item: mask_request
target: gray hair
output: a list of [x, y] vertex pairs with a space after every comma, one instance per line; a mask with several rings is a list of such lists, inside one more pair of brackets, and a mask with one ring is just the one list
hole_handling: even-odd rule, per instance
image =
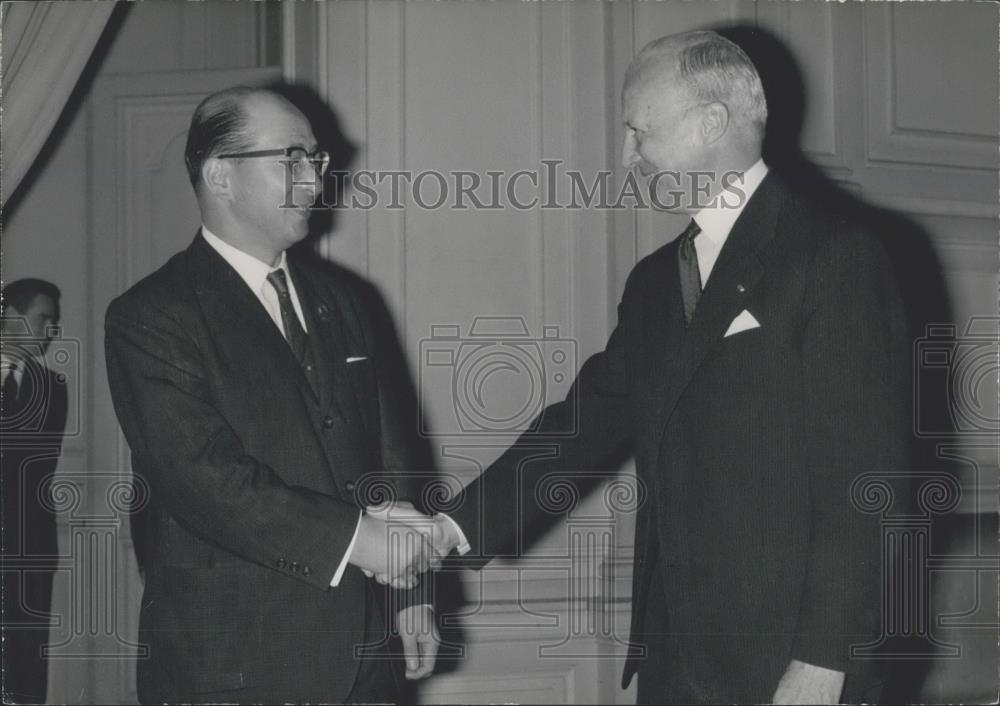
[[637, 58], [637, 63], [643, 63], [642, 58], [658, 55], [667, 50], [678, 49], [676, 66], [680, 76], [686, 83], [694, 98], [701, 103], [720, 102], [725, 104], [733, 115], [753, 129], [762, 139], [767, 119], [767, 105], [761, 81], [756, 68], [747, 55], [739, 46], [716, 32], [704, 30], [669, 36], [654, 41], [644, 47]]

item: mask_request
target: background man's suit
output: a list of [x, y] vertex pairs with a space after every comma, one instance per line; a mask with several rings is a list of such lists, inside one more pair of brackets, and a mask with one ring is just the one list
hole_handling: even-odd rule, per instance
[[[57, 528], [49, 487], [57, 465], [67, 416], [67, 397], [66, 380], [33, 359], [14, 355], [23, 366], [15, 399], [3, 397], [0, 408], [2, 488], [3, 502], [3, 692], [14, 702], [44, 702], [46, 696], [47, 662], [39, 652], [49, 641], [49, 617], [38, 617], [37, 612], [49, 613], [54, 569], [58, 561]], [[4, 341], [4, 347], [18, 348], [17, 338]], [[30, 565], [31, 571], [19, 571]]]
[[[338, 587], [327, 588], [358, 525], [357, 480], [366, 473], [409, 469], [411, 447], [394, 412], [385, 362], [377, 345], [376, 328], [354, 284], [290, 255], [289, 266], [306, 321], [319, 384], [314, 390], [279, 329], [234, 269], [198, 234], [191, 246], [112, 303], [106, 315], [108, 370], [116, 410], [131, 448], [134, 473], [150, 482], [151, 495], [139, 640], [150, 645], [150, 657], [138, 664], [138, 692], [142, 701], [232, 700], [265, 702], [344, 701], [360, 668], [353, 648], [384, 636], [384, 620], [374, 584], [348, 566]], [[395, 689], [382, 661], [374, 667], [382, 672], [365, 696], [392, 699]]]
[[[733, 227], [699, 301], [691, 326], [685, 326], [678, 272], [677, 240], [639, 262], [630, 276], [619, 307], [619, 322], [605, 350], [586, 361], [567, 400], [544, 411], [541, 433], [524, 440], [537, 443], [547, 429], [566, 429], [575, 413], [578, 433], [570, 439], [551, 438], [560, 456], [519, 465], [516, 445], [466, 490], [464, 505], [449, 513], [469, 538], [473, 551], [488, 556], [511, 553], [512, 528], [524, 532], [551, 519], [534, 496], [546, 473], [601, 470], [616, 451], [631, 448], [648, 495], [637, 516], [631, 642], [648, 650], [643, 658], [636, 650], [626, 663], [623, 686], [639, 671], [641, 702], [767, 702], [791, 659], [848, 673], [847, 693], [863, 687], [848, 660], [848, 645], [868, 639], [877, 630], [880, 570], [878, 522], [850, 505], [851, 481], [864, 471], [898, 469], [904, 464], [906, 355], [901, 306], [890, 268], [875, 237], [797, 197], [772, 173], [761, 183]], [[725, 337], [726, 328], [744, 310], [749, 310], [761, 327]], [[514, 480], [523, 477], [520, 500]]]

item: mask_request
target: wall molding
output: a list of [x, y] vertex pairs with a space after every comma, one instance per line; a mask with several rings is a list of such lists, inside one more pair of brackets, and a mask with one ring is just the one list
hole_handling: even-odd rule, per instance
[[1000, 203], [987, 203], [976, 201], [965, 201], [957, 199], [930, 198], [880, 193], [866, 193], [865, 198], [880, 206], [910, 214], [934, 216], [967, 218], [997, 221], [1000, 217]]
[[[549, 669], [535, 671], [531, 670], [511, 671], [504, 674], [468, 673], [437, 677], [421, 689], [422, 703], [477, 703], [487, 699], [491, 702], [520, 703], [526, 699], [530, 702], [575, 703], [574, 682], [576, 678], [576, 668], [571, 666], [557, 672]], [[539, 697], [543, 694], [547, 695], [544, 701]]]
[[992, 137], [940, 130], [918, 130], [901, 127], [896, 120], [896, 75], [899, 70], [895, 57], [895, 14], [897, 10], [890, 2], [876, 6], [866, 7], [863, 41], [866, 58], [866, 111], [868, 118], [866, 155], [869, 165], [924, 165], [985, 172], [995, 176], [998, 166], [998, 139]]

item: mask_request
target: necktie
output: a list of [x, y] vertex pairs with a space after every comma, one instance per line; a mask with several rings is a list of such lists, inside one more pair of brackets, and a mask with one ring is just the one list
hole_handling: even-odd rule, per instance
[[278, 296], [280, 310], [286, 339], [300, 364], [304, 366], [306, 362], [307, 346], [308, 342], [306, 333], [295, 311], [284, 271], [278, 268], [267, 275], [267, 280], [275, 290]]
[[11, 410], [15, 408], [19, 392], [19, 385], [15, 375], [19, 365], [15, 362], [9, 365], [7, 374], [3, 382], [1, 394], [3, 399], [2, 402], [4, 410]]
[[680, 244], [678, 254], [680, 282], [686, 323], [690, 326], [701, 292], [701, 280], [696, 250], [694, 240], [701, 230], [693, 218], [680, 237]]

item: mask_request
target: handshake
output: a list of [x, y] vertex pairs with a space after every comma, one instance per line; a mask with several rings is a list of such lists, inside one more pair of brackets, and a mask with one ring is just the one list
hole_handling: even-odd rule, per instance
[[394, 501], [375, 506], [369, 506], [359, 522], [356, 539], [348, 561], [379, 582], [397, 589], [412, 589], [418, 584], [420, 575], [429, 570], [439, 568], [444, 558], [463, 542], [456, 524], [444, 515], [429, 516], [417, 511], [410, 502]]

